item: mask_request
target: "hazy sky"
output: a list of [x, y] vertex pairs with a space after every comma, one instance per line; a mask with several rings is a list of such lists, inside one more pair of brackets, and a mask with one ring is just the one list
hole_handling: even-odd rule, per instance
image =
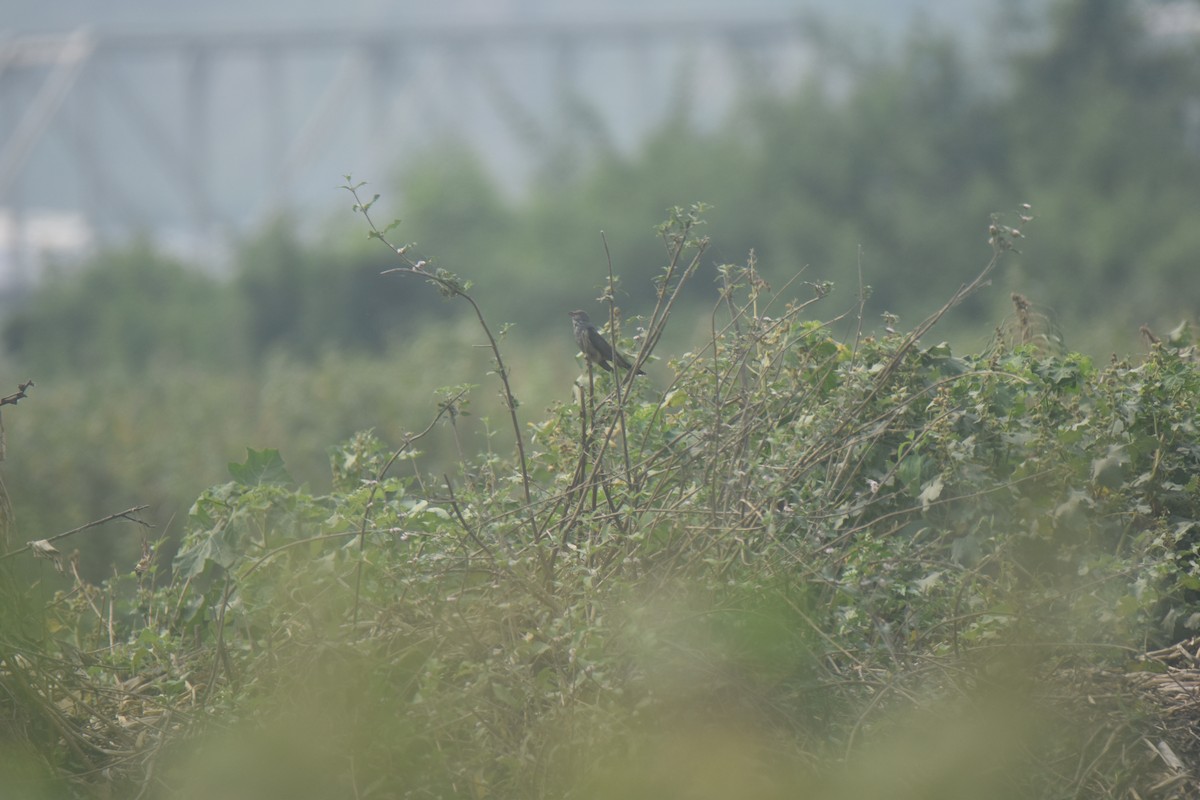
[[0, 29], [9, 32], [41, 32], [89, 23], [103, 29], [177, 29], [186, 25], [219, 27], [249, 25], [297, 26], [337, 23], [347, 25], [366, 22], [461, 19], [490, 20], [565, 18], [598, 18], [616, 16], [752, 16], [757, 14], [812, 10], [871, 28], [893, 29], [907, 25], [916, 13], [938, 26], [958, 30], [977, 28], [981, 22], [980, 12], [1002, 4], [1003, 0], [443, 0], [434, 4], [420, 0], [211, 0], [202, 2], [166, 0], [2, 0]]

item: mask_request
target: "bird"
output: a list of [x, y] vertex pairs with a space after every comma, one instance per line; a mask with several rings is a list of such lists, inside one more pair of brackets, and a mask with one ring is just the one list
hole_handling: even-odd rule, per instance
[[[607, 371], [612, 371], [610, 360], [626, 370], [631, 368], [630, 364], [620, 353], [615, 351], [590, 321], [587, 313], [582, 310], [576, 310], [568, 313], [572, 320], [574, 337], [580, 349], [590, 363], [594, 363]], [[645, 371], [638, 369], [636, 374], [645, 375]]]

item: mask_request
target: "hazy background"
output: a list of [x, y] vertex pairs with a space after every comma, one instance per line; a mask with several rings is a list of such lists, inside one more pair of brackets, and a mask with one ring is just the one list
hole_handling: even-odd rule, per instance
[[[395, 169], [426, 158], [429, 145], [452, 137], [470, 145], [506, 192], [521, 193], [552, 150], [571, 142], [578, 160], [600, 146], [633, 152], [680, 102], [689, 102], [692, 123], [712, 128], [728, 116], [752, 65], [761, 71], [762, 87], [786, 93], [811, 75], [815, 50], [804, 38], [816, 22], [867, 47], [893, 48], [915, 29], [971, 42], [972, 60], [995, 57], [984, 31], [997, 6], [984, 0], [919, 0], [801, 3], [778, 0], [743, 2], [454, 2], [240, 3], [170, 4], [126, 1], [108, 3], [24, 3], [5, 9], [3, 28], [13, 50], [22, 37], [47, 36], [44, 55], [71, 34], [88, 50], [76, 75], [67, 67], [10, 60], [0, 75], [0, 126], [6, 146], [0, 189], [8, 214], [19, 212], [24, 228], [5, 231], [0, 285], [10, 286], [38, 275], [50, 250], [74, 256], [91, 246], [141, 232], [184, 253], [202, 251], [205, 261], [226, 260], [229, 237], [247, 233], [284, 208], [305, 225], [324, 219], [343, 199], [332, 189], [347, 172], [378, 182]], [[50, 89], [62, 77], [68, 88], [57, 95]]]
[[[347, 173], [380, 194], [377, 221], [403, 220], [391, 235], [424, 258], [467, 277], [491, 324], [517, 323], [504, 341], [524, 424], [537, 423], [549, 403], [569, 401], [579, 370], [565, 312], [578, 306], [604, 317], [605, 237], [620, 284], [616, 298], [631, 336], [650, 305], [664, 250], [653, 231], [670, 207], [707, 202], [711, 248], [648, 372], [648, 392], [670, 383], [669, 359], [704, 341], [718, 265], [755, 261], [782, 303], [808, 293], [804, 281], [832, 281], [837, 288], [813, 316], [827, 319], [855, 305], [863, 284], [871, 286], [862, 331], [880, 331], [884, 311], [913, 326], [986, 263], [991, 212], [1028, 235], [989, 288], [953, 313], [934, 335], [961, 350], [986, 348], [1012, 311], [1011, 292], [1031, 299], [1048, 348], [1136, 357], [1147, 347], [1140, 325], [1162, 337], [1196, 314], [1200, 244], [1200, 3], [1016, 0], [803, 3], [753, 2], [159, 3], [4, 3], [0, 20], [0, 359], [6, 394], [31, 377], [37, 386], [4, 420], [9, 443], [5, 477], [21, 542], [143, 502], [168, 537], [182, 529], [190, 501], [248, 447], [281, 449], [293, 474], [319, 488], [327, 483], [327, 449], [359, 429], [372, 428], [392, 444], [429, 421], [442, 386], [480, 383], [458, 436], [469, 453], [483, 446], [501, 409], [471, 315], [418, 282], [378, 274], [397, 263], [367, 232], [341, 185]], [[81, 545], [94, 569], [127, 568], [140, 552], [137, 540], [98, 537]], [[446, 430], [426, 442], [423, 467], [453, 470], [456, 437]]]

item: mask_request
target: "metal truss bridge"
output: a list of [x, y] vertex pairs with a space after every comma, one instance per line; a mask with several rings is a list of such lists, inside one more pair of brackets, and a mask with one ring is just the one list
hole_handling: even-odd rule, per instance
[[697, 121], [720, 119], [739, 87], [780, 88], [795, 84], [807, 67], [806, 27], [798, 17], [785, 19], [614, 21], [584, 23], [422, 25], [417, 27], [167, 33], [71, 32], [64, 34], [0, 38], [0, 284], [22, 283], [46, 252], [81, 250], [98, 240], [137, 233], [203, 243], [238, 234], [284, 210], [300, 216], [343, 200], [336, 188], [346, 173], [380, 184], [430, 146], [450, 138], [475, 147], [500, 178], [516, 185], [548, 150], [566, 141], [617, 149], [629, 146], [682, 103]]

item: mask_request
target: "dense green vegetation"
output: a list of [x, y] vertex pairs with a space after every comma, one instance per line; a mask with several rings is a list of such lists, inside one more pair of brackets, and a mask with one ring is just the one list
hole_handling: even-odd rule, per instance
[[[1027, 29], [1010, 12], [997, 17], [995, 62], [974, 61], [935, 33], [917, 31], [902, 51], [875, 50], [814, 27], [815, 70], [793, 95], [779, 98], [747, 84], [740, 109], [727, 124], [705, 133], [692, 124], [686, 97], [658, 135], [631, 154], [575, 148], [569, 170], [558, 160], [519, 198], [503, 192], [476, 157], [449, 143], [398, 175], [396, 192], [371, 176], [414, 255], [473, 276], [493, 324], [516, 323], [509, 335], [519, 401], [536, 411], [563, 397], [573, 369], [564, 311], [592, 305], [608, 268], [602, 230], [620, 283], [615, 295], [627, 319], [646, 313], [661, 255], [649, 222], [680, 201], [697, 198], [714, 206], [706, 276], [684, 291], [667, 343], [680, 352], [705, 333], [716, 263], [745, 263], [752, 251], [762, 278], [779, 288], [795, 278], [834, 282], [832, 303], [853, 306], [862, 282], [873, 287], [866, 308], [869, 331], [886, 310], [909, 322], [928, 314], [935, 299], [967, 278], [987, 246], [980, 224], [993, 211], [1026, 200], [1038, 210], [1038, 231], [995, 279], [997, 289], [971, 297], [944, 322], [946, 338], [961, 350], [978, 350], [1009, 313], [1008, 295], [1019, 291], [1071, 336], [1066, 346], [1095, 358], [1144, 352], [1141, 324], [1161, 334], [1191, 316], [1200, 301], [1195, 272], [1200, 201], [1200, 140], [1189, 113], [1200, 86], [1189, 47], [1146, 37], [1129, 2], [1058, 2], [1051, 20]], [[33, 377], [42, 395], [13, 434], [14, 453], [38, 453], [8, 476], [19, 521], [32, 532], [62, 530], [136, 502], [150, 502], [157, 525], [177, 524], [191, 499], [247, 446], [285, 448], [298, 478], [324, 490], [325, 448], [355, 431], [373, 426], [390, 442], [446, 381], [427, 365], [454, 358], [454, 375], [477, 375], [487, 362], [468, 319], [402, 281], [379, 279], [391, 260], [343, 216], [314, 232], [284, 219], [240, 243], [229, 275], [184, 264], [142, 242], [105, 252], [78, 269], [65, 266], [0, 322], [6, 371], [14, 381]], [[492, 421], [505, 411], [491, 392], [473, 395], [473, 412]], [[445, 439], [426, 448], [436, 467], [454, 459]], [[85, 549], [85, 562], [107, 571], [111, 557]], [[80, 459], [80, 449], [107, 457]]]
[[[505, 195], [477, 160], [452, 144], [402, 174], [368, 210], [379, 225], [401, 216], [388, 250], [350, 214], [314, 234], [285, 219], [240, 243], [230, 273], [220, 276], [138, 241], [61, 270], [3, 318], [5, 374], [37, 384], [5, 412], [0, 605], [0, 787], [27, 786], [26, 797], [535, 797], [794, 797], [800, 788], [822, 797], [1170, 797], [1198, 791], [1169, 759], [1197, 763], [1189, 713], [1162, 713], [1152, 679], [1167, 672], [1167, 656], [1144, 654], [1197, 633], [1200, 368], [1187, 320], [1196, 309], [1200, 150], [1187, 110], [1200, 85], [1187, 50], [1145, 37], [1128, 2], [1066, 0], [1045, 28], [996, 27], [1005, 55], [985, 76], [950, 43], [918, 33], [901, 53], [870, 53], [814, 30], [820, 69], [790, 98], [747, 90], [735, 120], [705, 133], [691, 125], [686, 105], [637, 153], [601, 152], [551, 166], [526, 196]], [[565, 311], [583, 306], [605, 321], [609, 307], [627, 352], [647, 355], [647, 378], [580, 377]], [[680, 208], [655, 232], [661, 211], [690, 196], [712, 202], [711, 224]], [[149, 508], [46, 544], [26, 545], [143, 503]], [[987, 225], [992, 210], [1024, 205]]]
[[[1196, 620], [1200, 364], [1185, 330], [1155, 345], [1146, 360], [1097, 367], [1085, 356], [1048, 352], [1033, 317], [1018, 314], [987, 353], [959, 356], [927, 339], [944, 313], [983, 284], [1015, 240], [1012, 226], [992, 224], [993, 259], [976, 279], [912, 332], [836, 339], [834, 320], [818, 317], [826, 286], [792, 302], [768, 289], [753, 268], [728, 268], [708, 343], [690, 353], [657, 353], [672, 374], [665, 393], [641, 377], [584, 374], [573, 399], [521, 429], [522, 448], [471, 456], [441, 476], [415, 470], [411, 458], [429, 429], [458, 417], [453, 395], [395, 450], [363, 432], [331, 451], [332, 491], [317, 495], [294, 481], [278, 451], [253, 450], [193, 504], [172, 569], [150, 548], [140, 565], [96, 584], [78, 578], [50, 604], [30, 608], [9, 567], [24, 551], [4, 560], [3, 702], [8, 723], [3, 778], [30, 788], [25, 796], [258, 797], [794, 797], [1090, 797], [1161, 796], [1154, 787], [1197, 788], [1165, 759], [1143, 757], [1146, 734], [1177, 758], [1195, 755], [1188, 722], [1173, 730], [1122, 672], [1166, 669], [1141, 653], [1195, 632]], [[662, 230], [669, 253], [645, 333], [622, 344], [641, 361], [656, 348], [680, 288], [702, 264], [707, 241], [695, 212], [678, 211]], [[397, 268], [463, 302], [466, 283], [398, 260]], [[33, 548], [71, 573], [48, 541]]]

